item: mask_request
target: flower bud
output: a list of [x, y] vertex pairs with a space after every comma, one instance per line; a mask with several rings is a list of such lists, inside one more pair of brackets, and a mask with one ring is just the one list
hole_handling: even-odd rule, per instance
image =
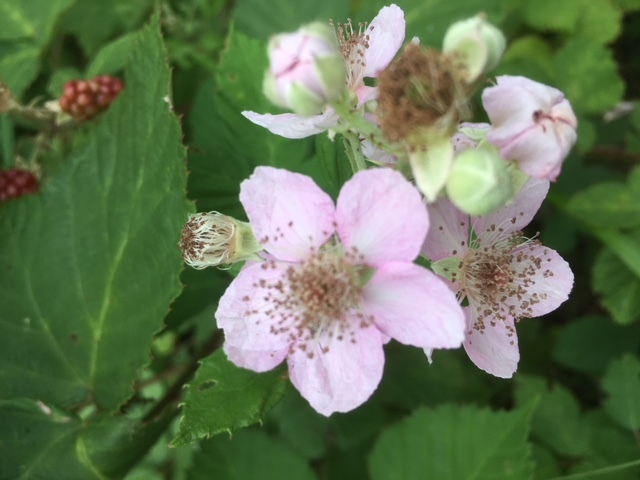
[[513, 194], [513, 187], [505, 160], [501, 158], [496, 149], [488, 145], [482, 145], [478, 148], [465, 150], [456, 157], [446, 188], [450, 200], [462, 211], [474, 216], [485, 215], [506, 204]]
[[523, 77], [513, 76], [498, 76], [496, 86], [485, 89], [482, 95], [482, 102], [493, 127], [487, 134], [487, 140], [499, 149], [503, 158], [516, 161], [521, 170], [532, 177], [555, 181], [560, 172], [562, 163], [577, 139], [577, 120], [569, 102], [559, 90]]
[[454, 149], [448, 137], [432, 135], [425, 148], [409, 152], [409, 160], [416, 184], [429, 203], [435, 201], [438, 195], [446, 183], [451, 171], [451, 166], [454, 156]]
[[263, 92], [270, 101], [281, 107], [289, 109], [298, 114], [308, 116], [318, 114], [330, 102], [340, 97], [346, 89], [346, 65], [337, 43], [334, 31], [330, 26], [319, 22], [315, 22], [302, 27], [296, 32], [279, 34], [271, 38], [268, 46], [269, 68], [265, 75], [263, 86]]
[[449, 27], [445, 35], [443, 43], [443, 53], [456, 53], [462, 57], [467, 67], [467, 82], [471, 83], [497, 66], [506, 46], [505, 38], [500, 30], [485, 20], [484, 15], [478, 15], [469, 19], [457, 22]]
[[193, 268], [200, 269], [210, 266], [224, 265], [250, 259], [259, 259], [256, 253], [263, 250], [255, 238], [249, 224], [216, 212], [204, 213], [191, 214], [183, 229], [180, 244], [183, 254], [184, 261]]

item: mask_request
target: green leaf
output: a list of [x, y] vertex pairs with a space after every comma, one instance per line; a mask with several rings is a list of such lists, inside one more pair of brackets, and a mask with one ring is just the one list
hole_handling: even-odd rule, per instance
[[0, 478], [20, 480], [60, 478], [73, 479], [105, 479], [120, 478], [143, 457], [169, 423], [167, 419], [142, 427], [124, 418], [115, 418], [109, 415], [100, 416], [84, 421], [57, 412], [43, 403], [26, 400], [0, 401]]
[[106, 45], [100, 49], [91, 62], [86, 72], [86, 77], [89, 78], [103, 74], [114, 74], [121, 70], [126, 64], [130, 54], [131, 49], [136, 37], [137, 33], [130, 33], [121, 37]]
[[294, 450], [307, 459], [316, 459], [322, 456], [327, 449], [326, 434], [328, 419], [315, 411], [296, 389], [291, 389], [269, 414], [267, 426], [273, 424], [281, 438]]
[[39, 66], [39, 49], [32, 43], [26, 43], [5, 44], [0, 42], [0, 81], [6, 84], [16, 98], [20, 98], [27, 87], [31, 84], [38, 74]]
[[622, 28], [622, 11], [609, 0], [583, 0], [584, 4], [584, 8], [576, 26], [576, 34], [589, 38], [594, 41], [604, 45], [613, 41], [618, 37]]
[[546, 84], [553, 83], [554, 76], [553, 55], [552, 51], [548, 43], [544, 41], [540, 36], [530, 35], [517, 38], [509, 44], [504, 56], [496, 70], [491, 73], [493, 75], [512, 74], [517, 71], [519, 75], [526, 76]]
[[[570, 468], [569, 473], [575, 474], [582, 473], [586, 474], [582, 478], [600, 478], [608, 480], [636, 480], [640, 471], [639, 456], [639, 449], [636, 437], [633, 432], [618, 427], [601, 409], [588, 411], [585, 415], [584, 422], [590, 430], [590, 444], [589, 452], [581, 458], [581, 462]], [[599, 474], [595, 473], [599, 470]]]
[[615, 323], [608, 318], [602, 316], [590, 315], [567, 323], [558, 333], [557, 340], [553, 353], [554, 360], [566, 367], [596, 376], [602, 375], [611, 360], [622, 353], [635, 351], [640, 345], [640, 322], [630, 326], [622, 326]]
[[420, 408], [402, 422], [383, 431], [373, 449], [369, 459], [369, 468], [372, 478], [376, 480], [400, 479], [404, 480], [433, 478], [438, 480], [529, 479], [533, 473], [533, 465], [530, 458], [531, 448], [527, 440], [530, 419], [534, 408], [534, 403], [514, 412], [494, 412], [483, 409], [446, 405], [433, 409]]
[[139, 26], [152, 9], [154, 0], [111, 0], [107, 2], [100, 0], [75, 0], [75, 4], [64, 17], [62, 27], [65, 32], [76, 35], [87, 56], [93, 56], [98, 49], [104, 42]]
[[592, 186], [578, 193], [572, 197], [567, 206], [569, 212], [586, 223], [606, 228], [632, 228], [640, 226], [640, 192], [630, 188], [623, 184], [615, 182], [604, 182]]
[[[624, 252], [617, 252], [609, 248], [604, 248], [598, 255], [592, 267], [592, 289], [601, 296], [600, 301], [605, 308], [609, 311], [616, 322], [624, 325], [636, 321], [640, 316], [640, 278], [637, 272], [632, 272], [619, 256], [627, 257]], [[640, 253], [637, 242], [640, 237], [640, 232], [636, 232], [632, 240], [633, 244], [628, 246], [636, 253]]]
[[280, 368], [264, 373], [258, 373], [237, 367], [227, 359], [223, 351], [219, 350], [204, 360], [193, 380], [189, 385], [183, 407], [183, 414], [177, 435], [172, 442], [172, 446], [179, 446], [206, 437], [238, 429], [260, 421], [280, 400], [288, 388], [288, 382], [283, 375], [284, 369]]
[[559, 385], [555, 385], [551, 390], [547, 390], [546, 379], [521, 374], [517, 378], [516, 400], [518, 405], [525, 405], [537, 396], [541, 397], [531, 423], [532, 436], [548, 445], [557, 453], [570, 456], [578, 456], [583, 454], [587, 451], [588, 443], [587, 429], [581, 417], [578, 403], [568, 390]]
[[611, 51], [590, 38], [574, 37], [568, 41], [555, 55], [556, 85], [568, 98], [576, 112], [588, 114], [601, 113], [611, 108], [621, 101], [624, 91], [624, 83], [618, 73], [618, 67]]
[[229, 35], [227, 48], [223, 53], [215, 81], [206, 83], [197, 95], [194, 108], [189, 119], [193, 139], [189, 159], [190, 176], [189, 181], [189, 195], [198, 201], [198, 210], [203, 211], [216, 210], [232, 216], [243, 217], [244, 213], [239, 203], [239, 184], [251, 174], [257, 165], [269, 165], [300, 172], [314, 168], [314, 138], [295, 140], [282, 138], [252, 123], [240, 114], [246, 109], [262, 113], [278, 111], [263, 96], [261, 87], [263, 74], [267, 66], [266, 45], [259, 41], [251, 39], [234, 30]]
[[4, 314], [0, 320], [0, 378], [5, 398], [23, 396], [67, 407], [90, 398], [106, 409], [114, 409], [129, 397], [138, 369], [147, 362], [153, 332], [160, 328], [170, 303], [180, 291], [178, 276], [183, 264], [177, 244], [183, 223], [191, 207], [184, 197], [186, 173], [180, 127], [165, 99], [169, 92], [169, 73], [158, 25], [143, 30], [132, 51], [131, 61], [126, 70], [126, 88], [103, 117], [87, 126], [87, 135], [78, 135], [68, 157], [53, 156], [44, 163], [41, 192], [3, 205], [0, 220], [0, 301]]
[[45, 2], [41, 0], [3, 0], [0, 4], [0, 40], [33, 39], [41, 48], [48, 43], [54, 27], [60, 15], [72, 6], [78, 0], [49, 0]]
[[349, 3], [342, 0], [325, 0], [321, 2], [311, 2], [303, 1], [293, 2], [289, 0], [271, 0], [267, 2], [260, 0], [238, 0], [233, 15], [233, 23], [244, 33], [256, 38], [266, 39], [271, 35], [279, 33], [297, 30], [301, 25], [315, 21], [322, 21], [328, 23], [331, 18], [340, 23], [346, 20], [349, 15]]
[[[573, 32], [586, 3], [584, 0], [580, 1], [570, 0], [538, 0], [534, 2], [526, 2], [522, 12], [522, 16], [526, 23], [535, 28], [542, 31], [557, 30], [555, 31]], [[552, 15], [548, 14], [553, 11]]]
[[635, 431], [640, 430], [640, 359], [631, 355], [627, 355], [622, 358], [611, 363], [602, 381], [602, 386], [607, 393], [608, 397], [604, 404], [605, 411], [619, 424], [625, 428]]
[[220, 436], [202, 443], [200, 451], [194, 458], [192, 466], [187, 475], [187, 480], [279, 480], [283, 479], [312, 480], [316, 478], [313, 472], [304, 460], [277, 440], [269, 437], [262, 431], [248, 430], [237, 432], [230, 438], [226, 436]]

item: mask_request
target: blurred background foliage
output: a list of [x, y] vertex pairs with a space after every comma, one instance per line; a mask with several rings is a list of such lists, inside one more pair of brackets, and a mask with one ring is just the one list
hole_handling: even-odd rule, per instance
[[340, 144], [323, 136], [296, 141], [279, 138], [245, 120], [240, 111], [276, 112], [260, 93], [268, 36], [313, 20], [370, 21], [384, 4], [381, 0], [111, 0], [1, 0], [0, 5], [0, 79], [24, 105], [58, 99], [67, 80], [106, 74], [122, 76], [127, 84], [121, 99], [102, 117], [70, 134], [42, 133], [7, 115], [0, 115], [0, 166], [5, 169], [26, 162], [40, 170], [42, 192], [0, 206], [0, 479], [315, 479], [549, 479], [561, 476], [629, 480], [640, 476], [640, 56], [640, 0], [397, 0], [407, 19], [407, 40], [417, 35], [423, 44], [438, 47], [449, 24], [480, 12], [504, 31], [510, 45], [495, 74], [524, 75], [564, 91], [579, 118], [579, 140], [529, 231], [561, 253], [577, 278], [570, 299], [551, 315], [518, 323], [522, 362], [513, 380], [496, 379], [475, 368], [462, 351], [437, 351], [430, 367], [421, 351], [389, 343], [383, 383], [368, 403], [353, 412], [325, 418], [314, 412], [287, 383], [283, 369], [260, 375], [235, 368], [223, 356], [213, 313], [233, 271], [182, 269], [177, 243], [187, 212], [215, 210], [242, 218], [238, 184], [258, 165], [273, 165], [309, 174], [334, 197], [350, 170]]

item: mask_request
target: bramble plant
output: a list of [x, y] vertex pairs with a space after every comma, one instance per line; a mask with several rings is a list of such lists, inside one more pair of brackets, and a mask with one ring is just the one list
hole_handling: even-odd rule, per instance
[[640, 3], [632, 0], [530, 2], [453, 0], [446, 2], [408, 0], [386, 5], [376, 0], [311, 2], [239, 0], [117, 0], [6, 0], [0, 4], [0, 357], [0, 475], [2, 479], [367, 479], [636, 479], [640, 470], [640, 116], [636, 108], [638, 60], [631, 55], [640, 21]]

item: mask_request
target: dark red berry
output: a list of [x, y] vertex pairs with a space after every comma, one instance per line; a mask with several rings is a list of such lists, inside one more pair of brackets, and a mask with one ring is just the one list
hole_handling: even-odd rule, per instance
[[59, 103], [62, 110], [68, 113], [78, 120], [84, 121], [89, 119], [108, 108], [124, 87], [122, 81], [118, 78], [105, 75], [101, 75], [89, 80], [73, 80], [69, 81], [65, 84], [62, 96], [59, 99]]
[[17, 168], [13, 168], [8, 170], [0, 171], [0, 203], [23, 195], [37, 192], [39, 188], [39, 182], [37, 177], [30, 171]]

